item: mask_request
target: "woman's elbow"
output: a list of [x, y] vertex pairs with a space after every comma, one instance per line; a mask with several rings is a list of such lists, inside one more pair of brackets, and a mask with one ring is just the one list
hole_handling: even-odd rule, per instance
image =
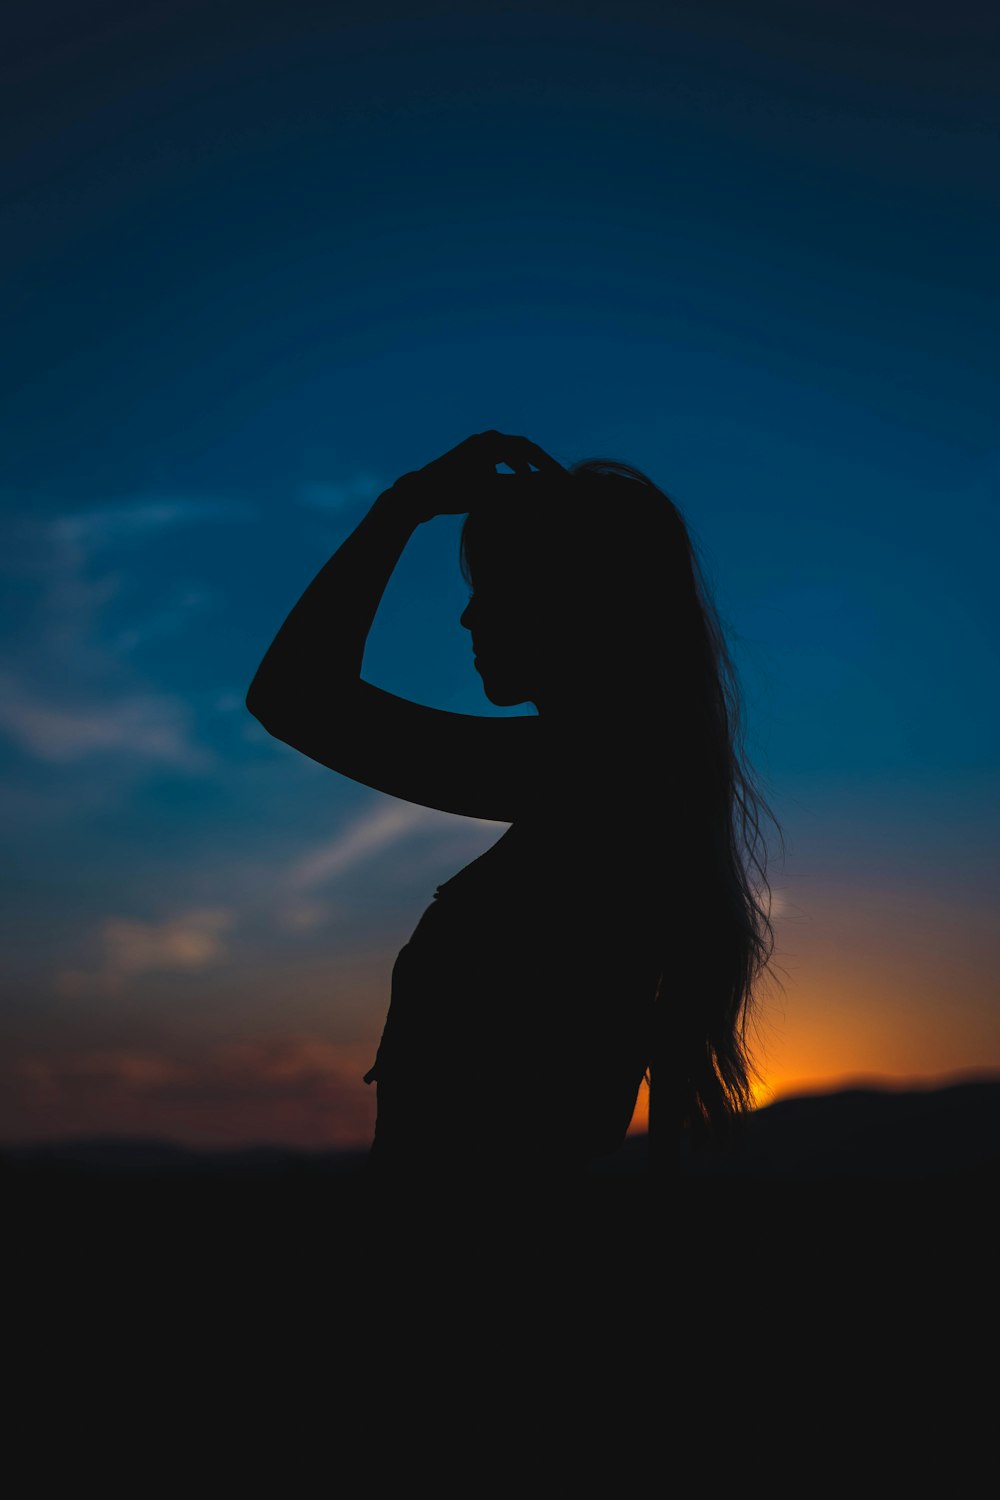
[[253, 682], [245, 695], [245, 707], [251, 715], [263, 722], [266, 711], [265, 700], [259, 688]]
[[289, 700], [289, 683], [279, 683], [274, 673], [261, 666], [257, 671], [246, 693], [245, 704], [248, 711], [268, 728], [274, 720], [284, 720], [287, 716]]
[[270, 732], [274, 733], [276, 726], [286, 721], [288, 716], [287, 707], [273, 691], [265, 688], [255, 679], [246, 693], [245, 705], [249, 713], [259, 721]]

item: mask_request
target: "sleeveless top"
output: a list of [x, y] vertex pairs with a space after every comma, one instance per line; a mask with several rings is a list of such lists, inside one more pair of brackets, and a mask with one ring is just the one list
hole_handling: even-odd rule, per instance
[[434, 897], [393, 964], [389, 1009], [375, 1061], [364, 1080], [377, 1083], [378, 1113], [370, 1166], [426, 1175], [441, 1170], [481, 1173], [575, 1168], [620, 1146], [628, 1128], [648, 1060], [652, 1004], [659, 976], [663, 910], [633, 858], [625, 866], [622, 840], [535, 817], [513, 823], [495, 844], [435, 890]]

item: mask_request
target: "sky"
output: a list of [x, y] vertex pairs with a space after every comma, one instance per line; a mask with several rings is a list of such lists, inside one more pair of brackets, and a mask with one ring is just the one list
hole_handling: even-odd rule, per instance
[[[901, 1087], [1000, 1071], [996, 558], [998, 554], [997, 15], [985, 6], [846, 0], [449, 4], [18, 1], [4, 12], [0, 186], [4, 353], [0, 366], [0, 818], [4, 838], [0, 1141], [140, 1135], [199, 1145], [365, 1146], [376, 1103], [363, 1081], [382, 1030], [393, 962], [439, 883], [496, 841], [506, 826], [414, 807], [335, 774], [267, 735], [243, 702], [262, 655], [305, 586], [393, 480], [486, 428], [529, 436], [564, 464], [600, 455], [638, 466], [673, 498], [695, 539], [742, 678], [749, 755], [785, 835], [770, 864], [779, 984], [763, 998], [760, 1101], [866, 1081]], [[455, 712], [501, 714], [484, 696], [459, 617], [468, 596], [458, 568], [459, 516], [420, 526], [390, 580], [364, 655], [364, 677], [391, 692]]]

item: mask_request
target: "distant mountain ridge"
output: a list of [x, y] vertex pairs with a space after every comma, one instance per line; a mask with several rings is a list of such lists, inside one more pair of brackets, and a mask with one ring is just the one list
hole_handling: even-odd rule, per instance
[[[686, 1143], [680, 1154], [680, 1171], [685, 1178], [809, 1181], [838, 1180], [982, 1180], [1000, 1176], [1000, 1080], [967, 1081], [938, 1089], [900, 1092], [863, 1088], [779, 1100], [752, 1113], [735, 1143], [721, 1150], [696, 1150]], [[311, 1152], [270, 1145], [205, 1151], [155, 1139], [81, 1138], [54, 1142], [12, 1145], [0, 1151], [0, 1167], [8, 1183], [18, 1180], [40, 1186], [47, 1182], [110, 1180], [302, 1182], [363, 1175], [368, 1150]], [[645, 1172], [647, 1145], [645, 1136], [629, 1137], [619, 1152], [594, 1164], [596, 1176], [640, 1176]]]
[[828, 1094], [806, 1095], [779, 1100], [750, 1117], [744, 1139], [727, 1153], [688, 1153], [684, 1168], [697, 1175], [736, 1174], [744, 1176], [801, 1179], [832, 1178], [887, 1179], [947, 1178], [996, 1173], [1000, 1165], [1000, 1079], [968, 1081], [933, 1090], [891, 1091], [869, 1088], [854, 1088]]

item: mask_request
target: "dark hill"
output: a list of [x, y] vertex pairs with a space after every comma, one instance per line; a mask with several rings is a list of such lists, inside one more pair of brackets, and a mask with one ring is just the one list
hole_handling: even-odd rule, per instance
[[[781, 1100], [754, 1113], [731, 1145], [721, 1149], [682, 1148], [679, 1166], [684, 1179], [799, 1181], [995, 1181], [1000, 1165], [1000, 1079], [966, 1082], [935, 1090], [900, 1092], [861, 1089]], [[49, 1186], [104, 1182], [240, 1184], [293, 1186], [364, 1179], [367, 1152], [301, 1152], [268, 1145], [223, 1151], [198, 1151], [158, 1140], [111, 1139], [72, 1140], [7, 1147], [0, 1160], [6, 1184]], [[593, 1176], [643, 1178], [646, 1164], [646, 1138], [630, 1137], [618, 1153], [595, 1164]]]

